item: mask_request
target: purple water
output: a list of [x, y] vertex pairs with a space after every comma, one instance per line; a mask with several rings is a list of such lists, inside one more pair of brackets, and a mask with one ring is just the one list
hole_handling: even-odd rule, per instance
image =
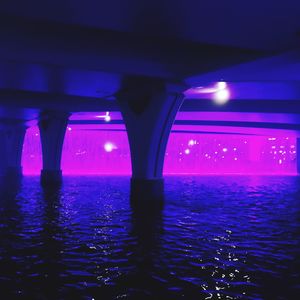
[[142, 215], [131, 210], [129, 202], [129, 177], [104, 176], [98, 177], [65, 177], [62, 189], [41, 189], [38, 177], [24, 177], [21, 187], [17, 190], [4, 186], [1, 191], [0, 216], [0, 287], [2, 299], [173, 299], [298, 299], [300, 295], [300, 201], [300, 178], [292, 176], [230, 176], [166, 177], [166, 205], [161, 213]]

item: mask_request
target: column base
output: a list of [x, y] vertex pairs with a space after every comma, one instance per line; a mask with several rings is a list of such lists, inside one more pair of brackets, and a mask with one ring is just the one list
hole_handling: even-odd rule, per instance
[[164, 202], [164, 179], [139, 179], [131, 178], [131, 185], [130, 198], [132, 207], [135, 208], [144, 210], [148, 211], [150, 209], [162, 209]]
[[57, 185], [62, 183], [62, 171], [60, 170], [42, 170], [40, 180], [42, 185]]

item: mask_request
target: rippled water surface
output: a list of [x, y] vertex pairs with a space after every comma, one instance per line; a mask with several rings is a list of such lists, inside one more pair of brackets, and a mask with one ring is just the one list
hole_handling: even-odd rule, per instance
[[0, 299], [102, 299], [247, 299], [300, 299], [300, 179], [296, 177], [170, 177], [166, 178], [166, 197], [164, 211], [153, 215], [131, 211], [129, 200], [129, 177], [66, 177], [60, 190], [42, 190], [37, 177], [24, 177], [19, 189], [4, 187], [1, 191], [0, 222]]

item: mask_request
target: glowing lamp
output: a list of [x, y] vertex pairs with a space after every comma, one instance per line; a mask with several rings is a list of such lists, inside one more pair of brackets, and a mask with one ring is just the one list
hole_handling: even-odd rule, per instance
[[226, 103], [227, 102], [228, 102], [230, 94], [228, 89], [227, 88], [227, 83], [223, 81], [219, 81], [221, 82], [217, 82], [215, 86], [215, 91], [213, 96], [213, 100], [216, 104], [221, 105]]
[[216, 86], [218, 90], [222, 90], [227, 88], [227, 83], [223, 81], [219, 82], [217, 82]]
[[111, 117], [109, 112], [105, 112], [107, 113], [104, 115], [99, 115], [95, 117], [102, 119], [101, 118], [106, 122], [110, 122], [111, 121]]
[[220, 105], [224, 104], [228, 102], [229, 98], [230, 95], [228, 90], [226, 89], [223, 89], [219, 90], [214, 93], [213, 100], [216, 104]]
[[111, 120], [111, 119], [110, 115], [105, 115], [104, 119], [106, 123], [107, 122], [110, 122]]

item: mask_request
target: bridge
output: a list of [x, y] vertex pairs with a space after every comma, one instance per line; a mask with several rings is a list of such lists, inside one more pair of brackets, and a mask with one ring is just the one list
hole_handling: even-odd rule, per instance
[[[41, 180], [43, 184], [59, 182], [63, 179], [60, 164], [65, 131], [68, 123], [80, 123], [93, 124], [94, 119], [74, 120], [71, 116], [77, 113], [107, 111], [120, 113], [120, 117], [110, 122], [127, 131], [131, 151], [132, 169], [132, 193], [148, 195], [152, 199], [160, 199], [163, 192], [163, 162], [170, 130], [212, 133], [227, 133], [261, 135], [289, 134], [300, 137], [300, 53], [299, 49], [300, 5], [297, 1], [288, 0], [282, 5], [271, 0], [243, 3], [236, 1], [213, 3], [189, 0], [179, 4], [172, 1], [111, 1], [104, 4], [99, 1], [41, 1], [31, 0], [24, 2], [12, 0], [0, 2], [0, 116], [1, 154], [0, 171], [3, 176], [18, 176], [22, 173], [21, 162], [22, 145], [26, 129], [33, 124], [39, 124], [43, 155], [43, 167], [41, 171]], [[214, 101], [220, 90], [227, 93], [221, 101]]]

